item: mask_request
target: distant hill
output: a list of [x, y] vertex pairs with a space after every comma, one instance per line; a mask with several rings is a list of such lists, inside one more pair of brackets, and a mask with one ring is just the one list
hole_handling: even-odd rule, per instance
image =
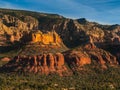
[[[20, 10], [4, 9], [0, 9], [0, 58], [6, 57], [10, 57], [14, 61], [10, 61], [9, 63], [2, 67], [2, 70], [21, 71], [25, 67], [25, 71], [28, 70], [29, 72], [33, 72], [38, 73], [40, 72], [39, 68], [44, 68], [42, 72], [45, 73], [49, 71], [50, 74], [53, 71], [58, 73], [63, 76], [63, 71], [69, 72], [70, 73], [71, 72], [78, 71], [85, 65], [88, 64], [92, 64], [92, 63], [100, 65], [102, 69], [106, 69], [108, 68], [107, 63], [111, 66], [118, 65], [120, 62], [120, 49], [119, 51], [120, 43], [120, 25], [116, 24], [117, 25], [102, 25], [96, 22], [91, 22], [83, 18], [73, 20], [56, 14], [52, 14], [42, 13], [30, 11]], [[39, 60], [43, 60], [43, 63], [47, 64], [47, 68], [46, 69], [42, 63], [42, 67], [35, 67], [35, 65], [39, 66], [38, 62]], [[33, 63], [29, 68], [25, 66], [20, 64], [23, 64], [21, 63], [28, 64]], [[41, 55], [42, 59], [36, 59], [37, 55]], [[33, 57], [35, 54], [35, 58], [30, 59], [29, 56]], [[24, 62], [25, 59], [29, 60], [33, 61]], [[12, 58], [17, 55], [17, 56], [21, 58]], [[61, 58], [63, 63], [62, 64], [58, 61], [61, 60]], [[14, 70], [14, 67], [19, 68], [16, 70]], [[56, 55], [57, 53], [61, 54], [57, 56]], [[69, 67], [70, 71], [66, 68]], [[45, 53], [47, 57], [44, 56]], [[66, 63], [68, 65], [67, 66], [65, 66]], [[43, 71], [47, 69], [48, 71]], [[60, 59], [55, 59], [58, 58]], [[56, 62], [54, 61], [57, 60]], [[60, 68], [59, 66], [60, 63]], [[18, 67], [20, 66], [21, 68]]]

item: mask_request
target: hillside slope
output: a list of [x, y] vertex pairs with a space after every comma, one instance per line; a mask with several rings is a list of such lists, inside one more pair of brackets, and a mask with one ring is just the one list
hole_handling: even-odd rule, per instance
[[[10, 62], [3, 66], [0, 70], [4, 72], [4, 70], [9, 70], [13, 72], [25, 71], [37, 73], [42, 73], [47, 74], [55, 72], [60, 73], [58, 74], [63, 75], [64, 71], [71, 73], [72, 72], [76, 71], [83, 70], [84, 65], [90, 64], [94, 64], [95, 68], [98, 64], [102, 69], [106, 69], [110, 66], [117, 66], [120, 62], [120, 52], [117, 48], [119, 47], [120, 41], [120, 25], [102, 25], [95, 22], [90, 22], [88, 21], [84, 18], [74, 20], [55, 14], [50, 14], [28, 11], [20, 10], [0, 9], [0, 58], [7, 56], [8, 57], [12, 58]], [[19, 58], [14, 58], [14, 56], [21, 57]], [[63, 63], [61, 64], [61, 60], [63, 60]], [[62, 57], [63, 58], [59, 60], [60, 57]], [[59, 58], [58, 52], [60, 54]], [[40, 57], [42, 58], [37, 58]], [[59, 66], [60, 63], [60, 68]]]
[[[89, 39], [90, 35], [92, 37], [94, 42], [97, 43], [119, 43], [120, 41], [120, 35], [119, 30], [120, 32], [120, 26], [116, 24], [117, 25], [102, 25], [94, 22], [90, 22], [83, 18], [74, 20], [65, 18], [59, 15], [53, 14], [49, 14], [34, 12], [18, 10], [0, 9], [0, 25], [2, 25], [1, 28], [1, 35], [5, 35], [5, 34], [13, 38], [15, 39], [13, 40], [19, 41], [21, 37], [33, 30], [40, 30], [43, 32], [49, 31], [53, 31], [53, 30], [57, 32], [60, 36], [65, 44], [69, 47], [74, 47], [80, 45]], [[2, 41], [3, 38], [1, 38], [1, 43]], [[5, 37], [8, 38], [10, 37]]]

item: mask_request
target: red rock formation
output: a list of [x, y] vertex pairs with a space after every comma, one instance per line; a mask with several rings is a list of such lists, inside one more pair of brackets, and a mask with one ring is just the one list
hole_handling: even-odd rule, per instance
[[111, 66], [119, 64], [118, 63], [118, 61], [117, 61], [115, 56], [114, 56], [108, 52], [102, 49], [96, 48], [98, 47], [90, 48], [84, 47], [84, 51], [91, 57], [91, 60], [94, 60], [103, 67], [106, 68], [107, 68], [107, 65], [106, 64], [112, 65]]
[[64, 55], [60, 53], [57, 53], [55, 57], [55, 66], [56, 70], [59, 74], [60, 75], [62, 76], [62, 72], [64, 71], [68, 71], [66, 66], [65, 65]]
[[[35, 56], [36, 55], [32, 56], [17, 56], [12, 60], [4, 66], [3, 65], [4, 70], [6, 70], [18, 72], [22, 70], [24, 72], [36, 73], [43, 74], [58, 73], [59, 75], [63, 75], [63, 72], [67, 72], [67, 69], [64, 64], [65, 64], [64, 61], [64, 56], [62, 54], [58, 53], [54, 55], [50, 53], [48, 54], [46, 54]], [[16, 68], [13, 68], [14, 67]]]
[[63, 65], [64, 65], [64, 58], [63, 54], [59, 53], [57, 53], [56, 56], [56, 66], [59, 67]]
[[67, 52], [69, 53], [65, 54], [65, 57], [68, 63], [72, 66], [77, 66], [78, 67], [83, 66], [87, 64], [91, 64], [91, 60], [89, 56], [88, 58], [88, 55], [86, 55], [83, 53], [79, 51], [70, 51], [72, 52]]
[[[73, 50], [65, 52], [64, 55], [60, 53], [52, 54], [53, 53], [39, 55], [29, 56], [17, 56], [12, 60], [10, 61], [0, 69], [1, 70], [11, 72], [19, 72], [19, 71], [32, 73], [45, 74], [47, 75], [53, 73], [57, 73], [61, 76], [66, 74], [69, 75], [71, 71], [77, 71], [82, 70], [83, 66], [89, 64], [90, 64], [95, 61], [96, 63], [93, 64], [100, 65], [103, 69], [107, 69], [107, 64], [112, 65], [110, 66], [117, 65], [118, 63], [115, 57], [109, 53], [101, 49], [96, 48], [92, 49], [88, 48], [89, 49], [85, 48], [84, 47], [84, 51], [80, 49]], [[69, 66], [71, 70], [68, 69]], [[68, 67], [65, 66], [67, 65]]]
[[94, 45], [92, 37], [90, 35], [89, 39], [89, 43], [88, 41], [87, 43], [84, 47], [88, 49], [93, 49], [97, 47]]
[[50, 69], [51, 71], [55, 71], [54, 64], [54, 57], [50, 52], [47, 56], [47, 64], [49, 65], [47, 65]]

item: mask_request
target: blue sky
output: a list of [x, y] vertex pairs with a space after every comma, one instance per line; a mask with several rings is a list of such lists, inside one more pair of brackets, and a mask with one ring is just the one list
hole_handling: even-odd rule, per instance
[[0, 0], [0, 7], [3, 8], [21, 9], [36, 11], [41, 12], [45, 12], [50, 13], [59, 14], [66, 17], [75, 19], [78, 18], [85, 18], [91, 21], [95, 21], [104, 24], [120, 24], [120, 0]]

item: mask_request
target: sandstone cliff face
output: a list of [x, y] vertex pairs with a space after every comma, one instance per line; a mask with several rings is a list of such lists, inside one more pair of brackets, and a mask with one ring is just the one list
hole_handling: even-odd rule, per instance
[[28, 16], [22, 17], [22, 15], [20, 20], [18, 17], [16, 17], [11, 15], [5, 14], [6, 15], [2, 14], [1, 17], [0, 21], [8, 27], [12, 29], [13, 30], [17, 30], [18, 29], [20, 31], [24, 30], [28, 30], [37, 29], [38, 25], [38, 21], [34, 18], [30, 16]]
[[28, 34], [27, 37], [29, 37], [29, 41], [27, 41], [27, 42], [23, 49], [19, 54], [22, 55], [37, 55], [42, 54], [46, 53], [45, 54], [49, 53], [53, 53], [62, 52], [68, 50], [68, 49], [64, 44], [62, 41], [62, 40], [59, 36], [55, 31], [51, 32], [48, 32], [44, 33], [40, 31], [36, 30], [37, 31], [34, 31]]
[[88, 50], [87, 53], [91, 58], [92, 60], [96, 60], [94, 61], [98, 63], [102, 66], [100, 67], [104, 67], [107, 68], [107, 64], [112, 65], [110, 66], [117, 65], [118, 65], [118, 62], [115, 56], [111, 55], [110, 53], [105, 51], [101, 49], [94, 49], [92, 50]]
[[63, 42], [62, 41], [59, 36], [55, 31], [46, 33], [43, 33], [39, 31], [35, 32], [37, 31], [31, 33], [31, 42], [35, 43], [36, 42], [40, 42], [44, 44], [52, 44], [60, 46], [59, 44]]
[[[15, 51], [17, 46], [19, 42], [22, 45], [17, 47], [21, 48], [20, 49], [19, 55], [2, 67], [2, 69], [10, 71], [21, 72], [19, 71], [38, 73], [43, 74], [58, 73], [62, 76], [64, 72], [68, 72], [68, 68], [64, 65], [67, 64], [71, 71], [81, 70], [85, 65], [90, 64], [88, 65], [95, 64], [96, 66], [100, 65], [102, 68], [107, 69], [108, 65], [115, 66], [113, 65], [118, 65], [118, 61], [120, 64], [120, 50], [118, 50], [120, 42], [120, 26], [118, 25], [101, 25], [97, 23], [93, 22], [90, 22], [85, 19], [76, 19], [78, 20], [67, 19], [61, 16], [41, 13], [29, 12], [23, 11], [5, 10], [0, 10], [0, 49], [5, 46], [10, 46], [15, 45]], [[70, 47], [75, 48], [68, 51], [67, 47], [72, 48]], [[76, 49], [76, 46], [80, 46], [78, 47]], [[108, 49], [109, 46], [113, 46], [109, 48]], [[17, 44], [15, 43], [17, 40]], [[115, 47], [117, 48], [112, 48]]]
[[[103, 50], [96, 47], [92, 48], [82, 47], [78, 47], [80, 48], [75, 48], [77, 49], [67, 51], [62, 54], [63, 53], [54, 53], [56, 54], [50, 53], [46, 54], [34, 55], [27, 55], [29, 56], [24, 55], [20, 56], [16, 56], [13, 60], [11, 60], [6, 64], [0, 68], [0, 72], [10, 72], [8, 73], [14, 72], [29, 73], [44, 74], [49, 75], [47, 74], [58, 73], [60, 76], [71, 75], [73, 71], [74, 72], [83, 70], [88, 69], [83, 66], [88, 65], [90, 65], [95, 68], [98, 67], [101, 69], [106, 69], [110, 66], [113, 66], [118, 65], [118, 61], [117, 61], [115, 56], [112, 55], [108, 52]], [[100, 66], [102, 67], [99, 67]]]
[[98, 68], [105, 69], [106, 69], [110, 66], [115, 66], [116, 64], [116, 67], [119, 63], [118, 59], [113, 55], [109, 53], [109, 52], [99, 48], [95, 46], [95, 44], [93, 42], [92, 38], [90, 38], [90, 42], [88, 42], [84, 45], [80, 47], [75, 48], [75, 49], [64, 52], [65, 59], [67, 63], [72, 70], [73, 71], [77, 71], [81, 70], [81, 67], [82, 69], [85, 65], [89, 64], [90, 66], [91, 64], [95, 66], [95, 68], [98, 66], [102, 66]]
[[11, 29], [10, 29], [2, 23], [0, 21], [0, 46], [5, 46], [7, 42], [8, 41], [6, 37], [7, 37], [7, 33], [10, 34], [12, 33]]
[[[73, 73], [77, 71], [85, 70], [86, 68], [83, 67], [86, 65], [95, 65], [91, 67], [97, 68], [95, 67], [101, 66], [100, 69], [106, 69], [110, 66], [113, 66], [118, 65], [118, 62], [115, 56], [114, 56], [108, 52], [95, 46], [95, 44], [93, 42], [92, 38], [89, 39], [91, 40], [84, 45], [85, 46], [78, 47], [72, 50], [69, 50], [63, 53], [54, 53], [44, 52], [40, 54], [40, 53], [35, 53], [36, 51], [35, 50], [31, 49], [30, 50], [35, 51], [34, 53], [35, 54], [30, 54], [30, 51], [28, 50], [24, 51], [26, 53], [22, 53], [17, 56], [12, 60], [7, 63], [7, 64], [0, 68], [0, 71], [7, 72], [19, 72], [30, 73], [45, 74], [47, 75], [53, 73], [57, 73], [61, 76], [67, 75], [71, 75], [73, 71]], [[44, 51], [49, 51], [50, 47], [47, 48], [45, 47], [48, 45], [45, 45], [41, 47], [43, 48], [41, 49], [45, 49], [42, 47], [44, 47], [47, 49]], [[55, 46], [53, 49], [55, 50]], [[38, 52], [40, 52], [39, 49]], [[40, 51], [42, 52], [44, 50]], [[35, 45], [36, 47], [36, 44]], [[33, 48], [33, 45], [32, 46]], [[57, 48], [58, 50], [58, 47]], [[118, 56], [119, 58], [119, 55]]]
[[91, 58], [86, 54], [80, 51], [69, 51], [64, 54], [65, 55], [65, 59], [67, 63], [74, 73], [74, 71], [78, 71], [82, 68], [80, 67], [83, 67], [84, 65], [91, 64]]
[[59, 53], [57, 53], [54, 55], [50, 53], [49, 54], [45, 54], [36, 56], [17, 56], [7, 64], [4, 66], [3, 66], [2, 70], [4, 70], [10, 72], [20, 72], [20, 71], [24, 72], [35, 73], [42, 74], [46, 74], [57, 73], [62, 76], [63, 75], [68, 72], [68, 71], [65, 65], [65, 62], [63, 54]]
[[38, 21], [34, 18], [30, 16], [26, 16], [24, 17], [20, 16], [21, 18], [21, 19], [17, 17], [7, 14], [0, 13], [0, 18], [1, 16], [0, 20], [0, 24], [1, 28], [0, 29], [1, 29], [0, 34], [5, 35], [5, 34], [8, 35], [3, 38], [5, 38], [7, 43], [10, 42], [14, 43], [12, 42], [16, 41], [20, 41], [20, 39], [24, 36], [24, 32], [28, 32], [28, 33], [32, 30], [36, 30], [38, 26]]
[[92, 60], [100, 64], [102, 68], [106, 69], [107, 68], [107, 64], [112, 65], [110, 66], [118, 65], [118, 62], [115, 56], [114, 56], [107, 51], [106, 51], [95, 46], [93, 42], [90, 42], [81, 49], [86, 52], [89, 56], [91, 59]]
[[118, 61], [120, 65], [120, 45], [118, 44], [103, 44], [101, 45], [100, 46], [100, 47], [109, 52], [115, 56], [116, 56], [116, 58]]
[[[14, 37], [14, 40], [19, 41], [20, 41], [22, 37], [24, 37], [25, 33], [24, 35], [25, 32], [29, 33], [33, 30], [40, 30], [44, 32], [45, 31], [53, 31], [53, 30], [57, 32], [57, 34], [59, 34], [66, 46], [67, 45], [69, 47], [75, 47], [81, 45], [89, 40], [89, 39], [87, 38], [91, 36], [94, 42], [97, 43], [119, 43], [120, 35], [119, 30], [120, 32], [120, 26], [118, 25], [101, 25], [97, 23], [93, 22], [90, 22], [85, 19], [79, 19], [75, 20], [63, 18], [62, 16], [56, 15], [52, 15], [54, 16], [47, 14], [37, 13], [21, 11], [7, 10], [1, 10], [0, 15], [0, 21], [3, 25], [7, 27], [6, 30], [8, 35], [9, 35], [8, 31], [11, 32], [10, 37]], [[17, 37], [21, 37], [16, 39], [16, 36], [12, 33], [18, 33], [21, 34]]]

